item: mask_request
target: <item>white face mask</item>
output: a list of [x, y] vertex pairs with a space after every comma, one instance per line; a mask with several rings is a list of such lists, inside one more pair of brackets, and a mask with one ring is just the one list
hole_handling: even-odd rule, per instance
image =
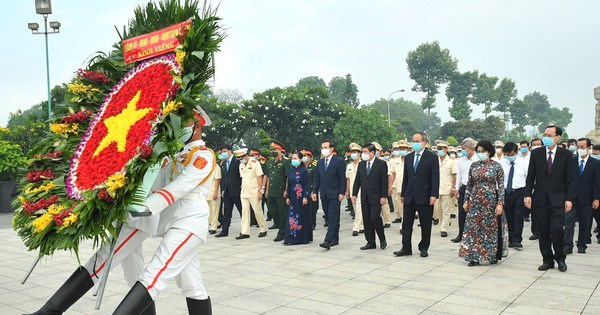
[[502, 149], [500, 148], [496, 148], [495, 150], [496, 154], [498, 154], [502, 153]]
[[245, 159], [241, 159], [240, 162], [242, 164], [246, 164], [246, 160]]
[[370, 160], [370, 154], [366, 153], [362, 153], [361, 155], [361, 159], [364, 161], [366, 161]]
[[586, 149], [578, 149], [577, 151], [580, 157], [586, 156], [588, 154], [588, 150]]
[[308, 163], [309, 159], [309, 158], [305, 156], [302, 158], [302, 162], [304, 163]]
[[180, 136], [179, 135], [179, 140], [185, 143], [187, 143], [191, 138], [193, 134], [193, 132], [194, 126], [188, 126], [190, 127], [186, 127], [182, 128], [182, 132]]
[[323, 157], [328, 157], [330, 154], [330, 148], [325, 148], [327, 149], [321, 149], [321, 153]]
[[352, 161], [353, 159], [353, 161], [356, 160], [358, 158], [358, 154], [356, 153], [351, 153], [350, 157]]

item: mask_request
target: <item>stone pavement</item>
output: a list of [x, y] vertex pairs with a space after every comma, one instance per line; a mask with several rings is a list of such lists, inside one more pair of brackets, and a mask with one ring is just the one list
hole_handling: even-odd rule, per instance
[[[318, 247], [324, 236], [323, 219], [319, 216], [314, 243], [308, 245], [286, 246], [273, 242], [276, 233], [270, 232], [267, 238], [257, 239], [258, 229], [252, 228], [252, 238], [243, 240], [233, 239], [239, 231], [239, 218], [234, 219], [230, 236], [224, 239], [216, 239], [211, 236], [199, 254], [206, 286], [213, 302], [214, 314], [479, 314], [600, 314], [600, 245], [595, 243], [590, 246], [587, 254], [572, 254], [567, 258], [568, 270], [565, 274], [555, 269], [544, 272], [536, 271], [541, 260], [536, 241], [525, 240], [523, 250], [510, 250], [510, 256], [498, 264], [467, 267], [466, 262], [457, 256], [457, 245], [450, 242], [457, 230], [455, 218], [447, 238], [440, 238], [438, 226], [434, 226], [429, 258], [420, 258], [415, 248], [419, 237], [413, 237], [415, 256], [396, 258], [391, 253], [400, 248], [399, 224], [393, 224], [386, 232], [389, 248], [364, 251], [358, 249], [365, 243], [363, 235], [351, 237], [351, 219], [348, 212], [342, 212], [342, 220], [340, 245], [327, 252]], [[25, 285], [21, 285], [20, 281], [35, 257], [35, 253], [27, 252], [15, 232], [10, 227], [10, 215], [0, 214], [0, 248], [2, 253], [0, 264], [0, 315], [10, 315], [37, 310], [77, 267], [76, 255], [66, 252], [60, 252], [42, 260]], [[65, 314], [109, 314], [128, 291], [121, 269], [117, 268], [111, 273], [101, 310], [94, 311], [95, 300], [90, 291]], [[174, 282], [157, 298], [157, 313], [170, 315], [187, 314], [185, 301]], [[147, 261], [158, 244], [158, 239], [149, 239], [144, 246]], [[80, 256], [83, 262], [92, 254], [91, 243], [82, 245]], [[524, 235], [526, 239], [530, 236], [528, 223]], [[415, 225], [415, 235], [419, 235], [421, 230]]]

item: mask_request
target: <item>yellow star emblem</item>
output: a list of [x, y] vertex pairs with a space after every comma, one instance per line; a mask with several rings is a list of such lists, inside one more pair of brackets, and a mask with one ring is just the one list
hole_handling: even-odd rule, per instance
[[108, 118], [103, 121], [107, 129], [107, 133], [98, 146], [93, 155], [95, 157], [97, 156], [112, 143], [116, 143], [118, 152], [125, 152], [126, 148], [128, 132], [132, 126], [144, 117], [151, 109], [149, 108], [137, 109], [137, 104], [141, 94], [141, 89], [135, 95], [129, 102], [126, 108], [116, 115]]

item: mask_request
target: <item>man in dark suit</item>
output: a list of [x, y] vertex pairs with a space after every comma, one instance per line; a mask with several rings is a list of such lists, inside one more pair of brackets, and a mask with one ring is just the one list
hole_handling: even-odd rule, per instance
[[366, 245], [361, 247], [360, 250], [376, 249], [375, 236], [375, 232], [380, 240], [380, 245], [381, 249], [385, 249], [387, 245], [382, 218], [381, 219], [382, 205], [387, 204], [388, 190], [388, 169], [385, 161], [375, 157], [375, 146], [370, 143], [362, 146], [362, 161], [359, 163], [353, 187], [352, 199], [352, 203], [356, 204], [359, 191], [360, 191], [361, 201], [362, 215], [364, 227], [364, 233], [367, 243]]
[[317, 200], [317, 193], [320, 192], [323, 209], [327, 214], [328, 222], [327, 231], [324, 242], [319, 245], [328, 250], [339, 243], [340, 202], [345, 198], [346, 187], [345, 164], [341, 158], [333, 154], [334, 150], [334, 144], [330, 141], [323, 141], [321, 148], [321, 154], [323, 158], [318, 161], [317, 165], [318, 173], [315, 178], [311, 198], [315, 203]]
[[432, 222], [433, 208], [437, 198], [439, 197], [439, 161], [437, 156], [425, 148], [428, 142], [427, 137], [424, 133], [420, 132], [413, 135], [413, 141], [412, 146], [414, 151], [406, 156], [401, 194], [401, 200], [404, 205], [404, 218], [402, 224], [402, 250], [393, 253], [397, 256], [401, 256], [412, 255], [412, 242], [411, 242], [415, 213], [418, 213], [419, 219], [421, 226], [421, 241], [418, 246], [421, 257], [427, 257], [430, 244]]
[[585, 254], [587, 246], [586, 243], [589, 238], [589, 234], [591, 230], [592, 209], [598, 209], [600, 202], [600, 188], [598, 184], [600, 168], [600, 162], [595, 159], [590, 157], [589, 152], [592, 148], [591, 140], [587, 138], [581, 138], [576, 142], [578, 155], [573, 158], [572, 165], [574, 168], [575, 187], [572, 211], [566, 213], [565, 217], [566, 223], [565, 230], [564, 251], [565, 255], [571, 254], [573, 250], [574, 227], [576, 219], [579, 223], [578, 243], [577, 243], [578, 253]]
[[543, 263], [537, 270], [544, 271], [554, 267], [554, 260], [558, 263], [559, 270], [563, 272], [567, 270], [567, 266], [565, 262], [564, 243], [565, 212], [571, 211], [574, 192], [574, 170], [571, 152], [565, 149], [556, 146], [562, 135], [562, 129], [555, 126], [549, 126], [545, 129], [542, 141], [545, 147], [533, 150], [531, 155], [527, 179], [524, 203], [527, 208], [533, 209], [538, 226], [539, 240], [539, 246], [543, 259]]
[[220, 182], [223, 202], [223, 215], [221, 221], [220, 221], [222, 229], [220, 233], [216, 234], [215, 237], [219, 238], [228, 236], [230, 226], [232, 217], [233, 206], [235, 205], [241, 217], [241, 208], [242, 208], [240, 196], [241, 190], [241, 177], [239, 171], [239, 166], [240, 162], [237, 159], [233, 158], [232, 147], [228, 145], [224, 145], [220, 150], [222, 154], [226, 152], [227, 156], [223, 161], [221, 165], [221, 171], [222, 177]]

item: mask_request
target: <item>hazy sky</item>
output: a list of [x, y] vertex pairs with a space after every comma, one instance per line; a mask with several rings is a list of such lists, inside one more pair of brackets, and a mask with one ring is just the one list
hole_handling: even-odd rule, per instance
[[[408, 52], [424, 42], [437, 40], [459, 60], [459, 71], [476, 70], [500, 77], [507, 77], [515, 80], [520, 97], [534, 90], [548, 95], [552, 106], [569, 107], [574, 114], [573, 122], [567, 129], [571, 136], [583, 136], [594, 127], [594, 105], [593, 88], [600, 85], [600, 0], [565, 1], [551, 0], [456, 0], [418, 1], [398, 0], [376, 1], [340, 0], [336, 1], [308, 0], [222, 0], [219, 11], [228, 35], [222, 46], [222, 52], [216, 55], [216, 89], [237, 89], [247, 98], [270, 87], [294, 85], [299, 78], [312, 75], [322, 76], [327, 82], [333, 77], [351, 73], [359, 89], [359, 97], [362, 104], [368, 104], [398, 89], [405, 88], [406, 93], [394, 95], [419, 102], [423, 95], [409, 90], [413, 84], [406, 69], [405, 59]], [[54, 0], [51, 19], [62, 23], [61, 34], [49, 35], [51, 86], [68, 81], [95, 51], [108, 51], [118, 37], [113, 26], [122, 27], [132, 15], [134, 6], [147, 2], [142, 0], [96, 1]], [[0, 114], [0, 125], [5, 125], [9, 112], [26, 108], [47, 98], [43, 35], [33, 36], [27, 28], [27, 22], [43, 22], [41, 16], [35, 15], [34, 0], [17, 1], [1, 0], [3, 10], [0, 24], [4, 40], [0, 61], [3, 76], [0, 80], [0, 94], [3, 98]], [[438, 96], [437, 112], [444, 122], [450, 119], [446, 97], [442, 94]], [[475, 116], [480, 117], [480, 108], [475, 108]]]

